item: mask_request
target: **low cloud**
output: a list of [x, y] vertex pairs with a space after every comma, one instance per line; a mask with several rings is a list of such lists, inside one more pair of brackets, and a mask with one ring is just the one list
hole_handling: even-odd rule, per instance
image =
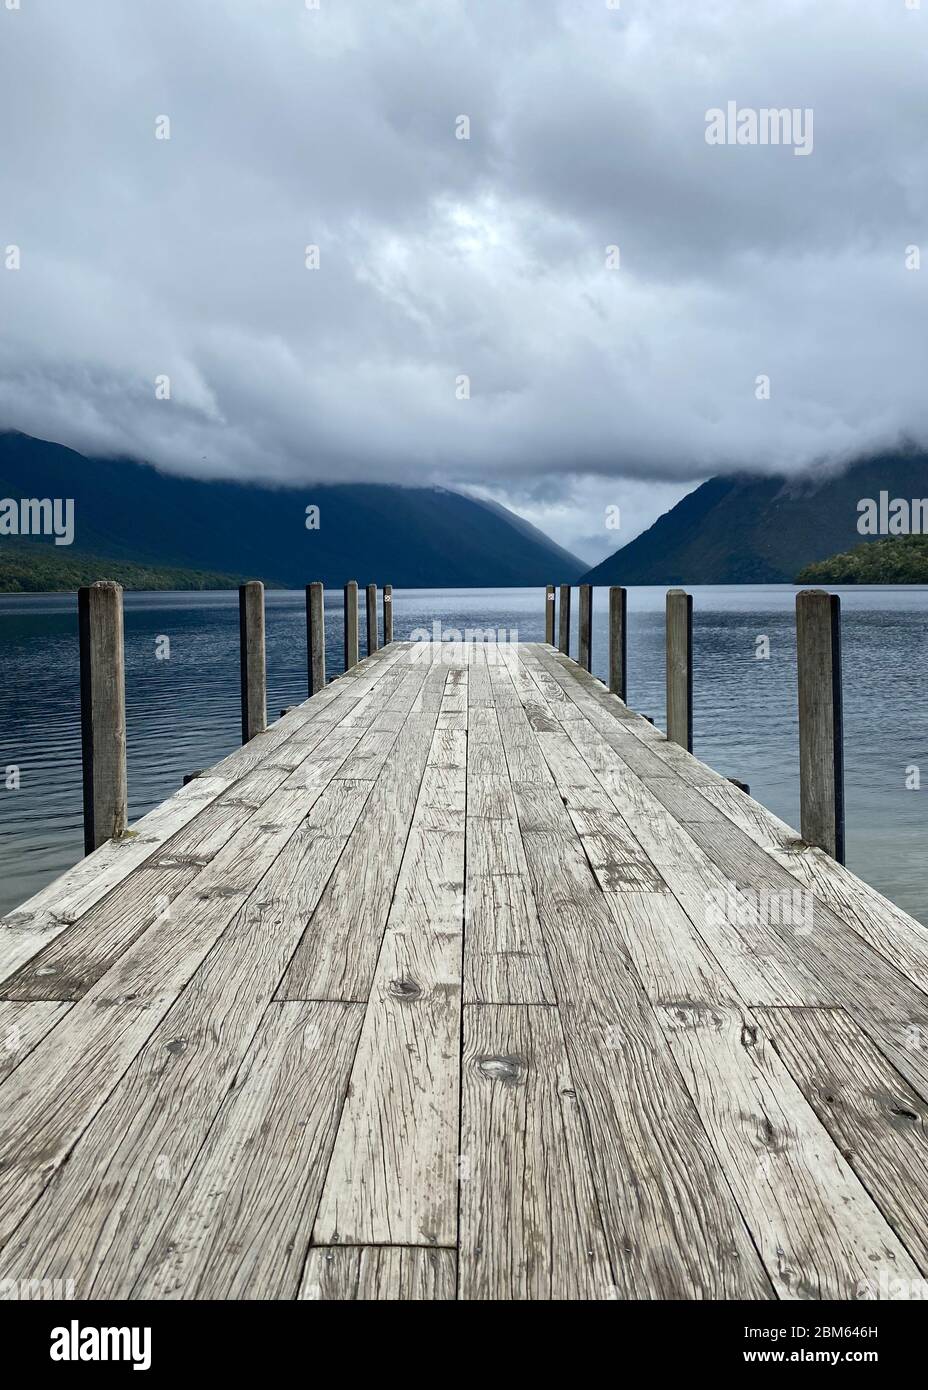
[[[85, 450], [142, 457], [173, 471], [275, 480], [391, 480], [476, 488], [510, 504], [592, 558], [613, 548], [698, 481], [717, 471], [801, 469], [928, 437], [923, 347], [928, 269], [909, 268], [928, 253], [926, 154], [928, 9], [825, 0], [813, 6], [776, 0], [625, 0], [614, 10], [602, 0], [322, 0], [315, 10], [296, 0], [43, 0], [22, 0], [19, 11], [0, 10], [0, 113], [5, 137], [0, 186], [0, 256], [17, 246], [20, 269], [0, 269], [0, 423]], [[706, 112], [732, 101], [742, 108], [814, 111], [814, 148], [803, 159], [782, 146], [707, 144]], [[613, 500], [627, 512], [620, 535], [601, 534], [600, 512]]]

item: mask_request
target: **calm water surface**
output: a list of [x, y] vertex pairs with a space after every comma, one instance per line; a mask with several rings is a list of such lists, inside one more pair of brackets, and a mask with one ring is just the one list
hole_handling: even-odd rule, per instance
[[[928, 705], [928, 588], [842, 589], [844, 650], [848, 866], [904, 908], [928, 924]], [[78, 645], [75, 595], [0, 595], [0, 771], [15, 763], [21, 770], [20, 790], [0, 790], [0, 912], [18, 904], [74, 863], [82, 854]], [[237, 593], [126, 594], [125, 605], [130, 811], [134, 821], [175, 790], [189, 771], [211, 765], [240, 742]], [[695, 753], [720, 771], [750, 782], [752, 794], [794, 827], [798, 824], [798, 754], [793, 587], [694, 587]], [[543, 640], [544, 595], [541, 590], [417, 591], [394, 592], [395, 637], [437, 620], [452, 628], [516, 628], [519, 641]], [[629, 703], [664, 727], [663, 589], [641, 588], [629, 592]], [[306, 697], [305, 624], [303, 593], [279, 592], [267, 594], [269, 716]], [[326, 595], [327, 661], [330, 674], [342, 671], [342, 593]], [[606, 590], [594, 591], [594, 671], [606, 676]], [[926, 790], [906, 790], [906, 770], [915, 764], [926, 773]], [[755, 659], [756, 639], [764, 634], [770, 640], [770, 660]], [[156, 659], [157, 638], [170, 637], [171, 659]]]

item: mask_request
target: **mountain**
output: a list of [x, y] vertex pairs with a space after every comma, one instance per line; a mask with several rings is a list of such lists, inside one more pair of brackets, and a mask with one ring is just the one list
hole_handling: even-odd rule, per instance
[[914, 534], [882, 538], [859, 545], [852, 550], [806, 566], [796, 577], [796, 584], [915, 584], [928, 585], [928, 535]]
[[878, 501], [881, 491], [906, 499], [928, 497], [928, 454], [906, 453], [868, 459], [839, 474], [826, 477], [763, 477], [740, 475], [712, 478], [688, 495], [647, 530], [584, 575], [584, 582], [600, 585], [790, 583], [804, 566], [860, 544], [863, 538], [858, 531], [858, 502], [867, 497]]
[[[578, 559], [506, 509], [446, 489], [357, 484], [315, 485], [287, 488], [194, 479], [160, 472], [139, 462], [85, 457], [65, 447], [14, 432], [0, 434], [0, 498], [74, 498], [75, 550], [141, 565], [246, 575], [280, 587], [299, 587], [314, 579], [335, 586], [348, 581], [391, 583], [398, 587], [501, 587], [576, 582], [585, 567]], [[319, 529], [306, 529], [308, 506], [319, 507]], [[14, 547], [21, 542], [0, 537], [0, 548]]]

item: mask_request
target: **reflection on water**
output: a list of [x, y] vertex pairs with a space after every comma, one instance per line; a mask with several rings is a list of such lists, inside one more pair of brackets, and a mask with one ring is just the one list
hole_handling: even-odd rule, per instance
[[[928, 707], [928, 588], [859, 589], [843, 589], [848, 864], [882, 892], [928, 924]], [[82, 853], [79, 700], [76, 600], [74, 596], [0, 595], [0, 770], [14, 763], [21, 768], [21, 789], [0, 791], [0, 911], [16, 905], [78, 859]], [[237, 593], [128, 594], [125, 599], [130, 812], [134, 821], [179, 786], [185, 773], [209, 765], [233, 749], [240, 740]], [[751, 783], [752, 794], [792, 825], [798, 825], [798, 733], [795, 689], [794, 590], [788, 586], [694, 588], [695, 753], [720, 771]], [[395, 591], [395, 634], [398, 639], [436, 620], [454, 628], [513, 628], [521, 641], [543, 640], [544, 595], [540, 590]], [[629, 592], [629, 703], [664, 726], [663, 589], [645, 588]], [[306, 696], [304, 595], [269, 593], [267, 632], [270, 717]], [[327, 663], [332, 675], [343, 669], [341, 593], [326, 595]], [[594, 595], [594, 671], [605, 676], [607, 591]], [[914, 764], [926, 775], [925, 791], [906, 790], [906, 770]], [[770, 639], [770, 660], [755, 659], [756, 637]], [[170, 637], [171, 658], [157, 660], [157, 638]]]

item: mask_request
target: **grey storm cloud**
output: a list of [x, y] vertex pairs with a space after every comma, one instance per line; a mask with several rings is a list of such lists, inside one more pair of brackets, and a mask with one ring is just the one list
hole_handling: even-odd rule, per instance
[[[711, 472], [836, 466], [872, 449], [928, 440], [928, 394], [924, 389], [927, 267], [916, 273], [908, 247], [927, 255], [928, 2], [836, 0], [471, 0], [153, 0], [0, 0], [0, 251], [19, 246], [20, 270], [0, 270], [0, 423], [88, 451], [143, 457], [169, 470], [273, 480], [387, 480], [471, 487], [513, 505], [565, 541], [593, 551], [605, 502], [624, 503], [634, 529]], [[743, 107], [812, 110], [815, 148], [802, 159], [786, 146], [710, 146], [705, 113], [731, 101]], [[170, 377], [171, 400], [156, 399], [155, 378]], [[306, 246], [319, 245], [319, 269], [306, 269]], [[770, 378], [770, 400], [757, 400], [757, 377]], [[156, 119], [170, 118], [170, 139], [156, 139]], [[458, 117], [469, 118], [470, 139], [456, 139]]]

